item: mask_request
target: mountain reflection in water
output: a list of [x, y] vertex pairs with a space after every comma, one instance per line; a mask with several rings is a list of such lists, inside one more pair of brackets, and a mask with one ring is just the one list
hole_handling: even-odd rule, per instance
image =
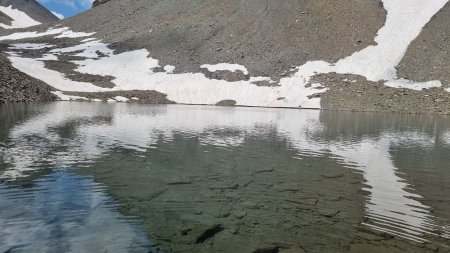
[[[0, 223], [2, 230], [0, 244], [18, 248], [24, 240], [21, 236], [36, 234], [36, 225], [18, 226], [25, 219], [34, 220], [49, 242], [53, 240], [53, 225], [37, 222], [49, 213], [60, 213], [66, 207], [76, 213], [85, 210], [83, 202], [93, 198], [95, 189], [85, 189], [98, 184], [119, 203], [118, 209], [105, 209], [100, 216], [90, 215], [90, 220], [109, 219], [112, 234], [120, 230], [127, 236], [115, 241], [113, 252], [127, 249], [137, 240], [137, 245], [150, 244], [142, 238], [141, 229], [145, 229], [150, 239], [166, 252], [250, 252], [263, 246], [310, 252], [354, 250], [363, 244], [388, 248], [398, 241], [408, 247], [417, 247], [422, 251], [438, 249], [449, 250], [450, 186], [450, 157], [450, 119], [443, 117], [390, 114], [327, 112], [301, 110], [170, 105], [166, 106], [65, 102], [39, 105], [5, 105], [0, 107], [0, 176], [3, 182], [0, 189]], [[216, 223], [225, 229], [204, 245], [198, 242], [199, 236]], [[111, 238], [100, 225], [89, 227], [92, 222], [82, 222], [76, 227]], [[63, 218], [64, 233], [57, 233], [56, 238], [77, 238], [69, 220]], [[12, 207], [15, 201], [26, 203], [32, 211], [21, 214]], [[80, 205], [67, 204], [80, 189], [87, 192], [77, 196]], [[143, 227], [118, 216], [135, 216]], [[41, 212], [43, 204], [64, 207]], [[72, 249], [79, 247], [75, 240], [67, 240]], [[20, 215], [20, 222], [12, 222], [11, 214]], [[76, 178], [81, 183], [73, 184], [63, 178]], [[40, 238], [39, 246], [45, 245], [45, 239]], [[41, 198], [43, 186], [48, 192]]]

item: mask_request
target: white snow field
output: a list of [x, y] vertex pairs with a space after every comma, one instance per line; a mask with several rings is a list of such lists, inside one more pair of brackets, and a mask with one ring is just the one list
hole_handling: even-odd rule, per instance
[[12, 25], [8, 25], [0, 23], [0, 27], [4, 28], [5, 29], [24, 28], [33, 26], [41, 24], [41, 23], [33, 19], [26, 14], [26, 13], [16, 9], [13, 9], [12, 6], [7, 7], [1, 6], [0, 7], [0, 11], [7, 15], [8, 16], [12, 19], [11, 24]]
[[[322, 61], [311, 61], [294, 69], [296, 73], [291, 76], [282, 78], [277, 86], [256, 86], [257, 81], [271, 81], [270, 77], [253, 76], [247, 81], [230, 81], [209, 79], [203, 73], [182, 73], [174, 74], [175, 66], [163, 66], [164, 72], [153, 72], [154, 68], [161, 67], [158, 60], [151, 57], [151, 52], [143, 49], [116, 54], [103, 43], [95, 38], [87, 38], [78, 46], [51, 50], [44, 60], [57, 60], [55, 56], [70, 53], [77, 52], [76, 56], [81, 56], [89, 59], [74, 62], [78, 67], [75, 71], [87, 74], [115, 77], [112, 81], [116, 86], [112, 88], [102, 88], [89, 83], [77, 82], [66, 78], [64, 74], [53, 70], [46, 69], [41, 59], [23, 58], [14, 51], [9, 57], [14, 67], [27, 74], [43, 81], [61, 91], [95, 92], [125, 90], [153, 90], [166, 94], [168, 99], [177, 103], [194, 104], [215, 104], [223, 100], [235, 100], [237, 105], [254, 106], [320, 108], [320, 97], [311, 95], [324, 92], [326, 88], [319, 84], [309, 84], [311, 78], [318, 73], [332, 73], [361, 75], [371, 81], [384, 81], [386, 86], [419, 90], [442, 86], [439, 80], [420, 83], [398, 78], [395, 68], [404, 56], [410, 43], [419, 35], [422, 29], [430, 20], [449, 0], [382, 0], [387, 12], [386, 24], [379, 30], [374, 44], [334, 63]], [[0, 41], [53, 35], [57, 38], [91, 37], [94, 33], [73, 32], [67, 27], [52, 28], [43, 33], [31, 32], [15, 33], [4, 37], [0, 37]], [[248, 71], [245, 66], [228, 63], [211, 65], [207, 64], [198, 66], [211, 72], [218, 71], [241, 71], [247, 75]], [[97, 50], [103, 54], [99, 57]]]

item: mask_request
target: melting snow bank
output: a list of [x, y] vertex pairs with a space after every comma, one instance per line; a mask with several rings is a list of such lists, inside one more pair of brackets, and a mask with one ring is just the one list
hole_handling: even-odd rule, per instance
[[16, 9], [13, 9], [12, 6], [7, 7], [1, 6], [0, 7], [0, 12], [2, 12], [9, 16], [12, 20], [10, 25], [8, 25], [0, 23], [0, 27], [4, 28], [5, 29], [24, 28], [33, 26], [41, 24], [41, 23], [33, 19], [26, 14], [26, 13]]
[[[261, 80], [270, 80], [270, 77], [252, 77], [248, 80], [232, 82], [221, 80], [210, 79], [201, 73], [189, 73], [173, 74], [174, 66], [163, 66], [164, 72], [156, 72], [152, 70], [160, 67], [158, 60], [151, 58], [151, 53], [144, 49], [126, 52], [116, 55], [102, 42], [93, 38], [84, 39], [81, 44], [70, 47], [51, 50], [44, 60], [55, 60], [58, 55], [69, 54], [86, 58], [86, 60], [73, 61], [78, 67], [74, 71], [85, 74], [115, 77], [112, 81], [116, 86], [112, 88], [102, 88], [89, 83], [73, 81], [65, 77], [63, 73], [45, 68], [42, 59], [24, 58], [13, 54], [9, 57], [14, 67], [62, 91], [96, 92], [130, 90], [152, 90], [166, 94], [168, 99], [177, 103], [196, 104], [214, 104], [226, 100], [235, 100], [237, 105], [255, 106], [320, 108], [320, 98], [317, 94], [327, 91], [321, 84], [309, 84], [310, 79], [317, 74], [331, 73], [360, 75], [371, 81], [385, 81], [385, 86], [418, 90], [442, 86], [439, 80], [420, 83], [397, 78], [395, 67], [399, 64], [411, 42], [419, 35], [425, 25], [449, 0], [430, 0], [425, 3], [421, 0], [382, 0], [388, 13], [385, 25], [380, 29], [375, 40], [377, 44], [366, 48], [333, 64], [323, 61], [312, 61], [296, 68], [296, 74], [281, 79], [278, 86], [257, 86], [254, 82]], [[12, 40], [52, 35], [57, 35], [53, 38], [68, 38], [87, 37], [94, 34], [73, 32], [65, 28], [52, 28], [43, 33], [29, 32], [12, 34], [0, 38], [0, 40]], [[248, 69], [243, 65], [222, 63], [214, 65], [207, 64], [199, 66], [211, 72], [220, 71], [241, 71], [248, 76]]]
[[0, 37], [0, 41], [11, 40], [15, 40], [31, 38], [42, 37], [52, 35], [57, 35], [57, 36], [53, 38], [72, 38], [87, 37], [92, 35], [96, 33], [72, 32], [69, 27], [61, 27], [59, 28], [53, 27], [44, 32], [38, 33], [40, 32], [33, 31], [35, 32], [20, 32]]
[[63, 94], [63, 92], [59, 91], [58, 91], [51, 92], [55, 95], [58, 96], [60, 100], [66, 101], [77, 100], [90, 100], [84, 97], [79, 96], [67, 95]]
[[398, 80], [394, 80], [385, 82], [385, 85], [389, 87], [398, 88], [406, 88], [414, 90], [420, 90], [433, 88], [437, 87], [441, 87], [442, 85], [440, 81], [417, 82], [409, 81], [411, 80], [401, 79], [396, 79]]

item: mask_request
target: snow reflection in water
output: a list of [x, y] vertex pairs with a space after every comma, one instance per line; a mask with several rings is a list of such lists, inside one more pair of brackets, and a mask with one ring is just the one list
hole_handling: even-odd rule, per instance
[[299, 152], [319, 157], [330, 154], [336, 161], [352, 168], [361, 173], [366, 181], [364, 189], [370, 193], [365, 204], [365, 215], [374, 222], [364, 224], [373, 229], [400, 236], [415, 241], [425, 241], [431, 236], [450, 238], [449, 228], [442, 224], [449, 224], [432, 215], [430, 207], [421, 202], [422, 196], [414, 191], [414, 186], [408, 183], [396, 166], [390, 151], [399, 147], [416, 146], [427, 149], [435, 147], [437, 143], [449, 143], [448, 134], [428, 133], [418, 128], [400, 125], [397, 131], [394, 123], [378, 128], [374, 126], [361, 124], [357, 120], [351, 124], [357, 130], [346, 129], [335, 122], [327, 122], [326, 113], [315, 111], [280, 109], [205, 107], [197, 106], [148, 106], [144, 105], [63, 102], [49, 104], [39, 109], [41, 113], [16, 125], [10, 130], [7, 144], [1, 151], [5, 161], [10, 166], [0, 174], [4, 180], [14, 180], [31, 174], [41, 164], [78, 164], [91, 161], [107, 153], [111, 148], [120, 147], [140, 152], [152, 147], [161, 137], [167, 141], [172, 140], [177, 132], [199, 137], [200, 144], [227, 147], [237, 147], [242, 144], [247, 135], [265, 135], [269, 129], [276, 129], [277, 135], [285, 137], [293, 148]]

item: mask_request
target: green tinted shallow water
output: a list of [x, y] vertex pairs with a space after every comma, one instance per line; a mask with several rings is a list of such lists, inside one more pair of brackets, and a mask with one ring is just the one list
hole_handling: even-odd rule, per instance
[[450, 252], [450, 118], [420, 115], [325, 112], [302, 110], [169, 105], [165, 106], [66, 102], [44, 104], [0, 105], [0, 252], [275, 252]]

